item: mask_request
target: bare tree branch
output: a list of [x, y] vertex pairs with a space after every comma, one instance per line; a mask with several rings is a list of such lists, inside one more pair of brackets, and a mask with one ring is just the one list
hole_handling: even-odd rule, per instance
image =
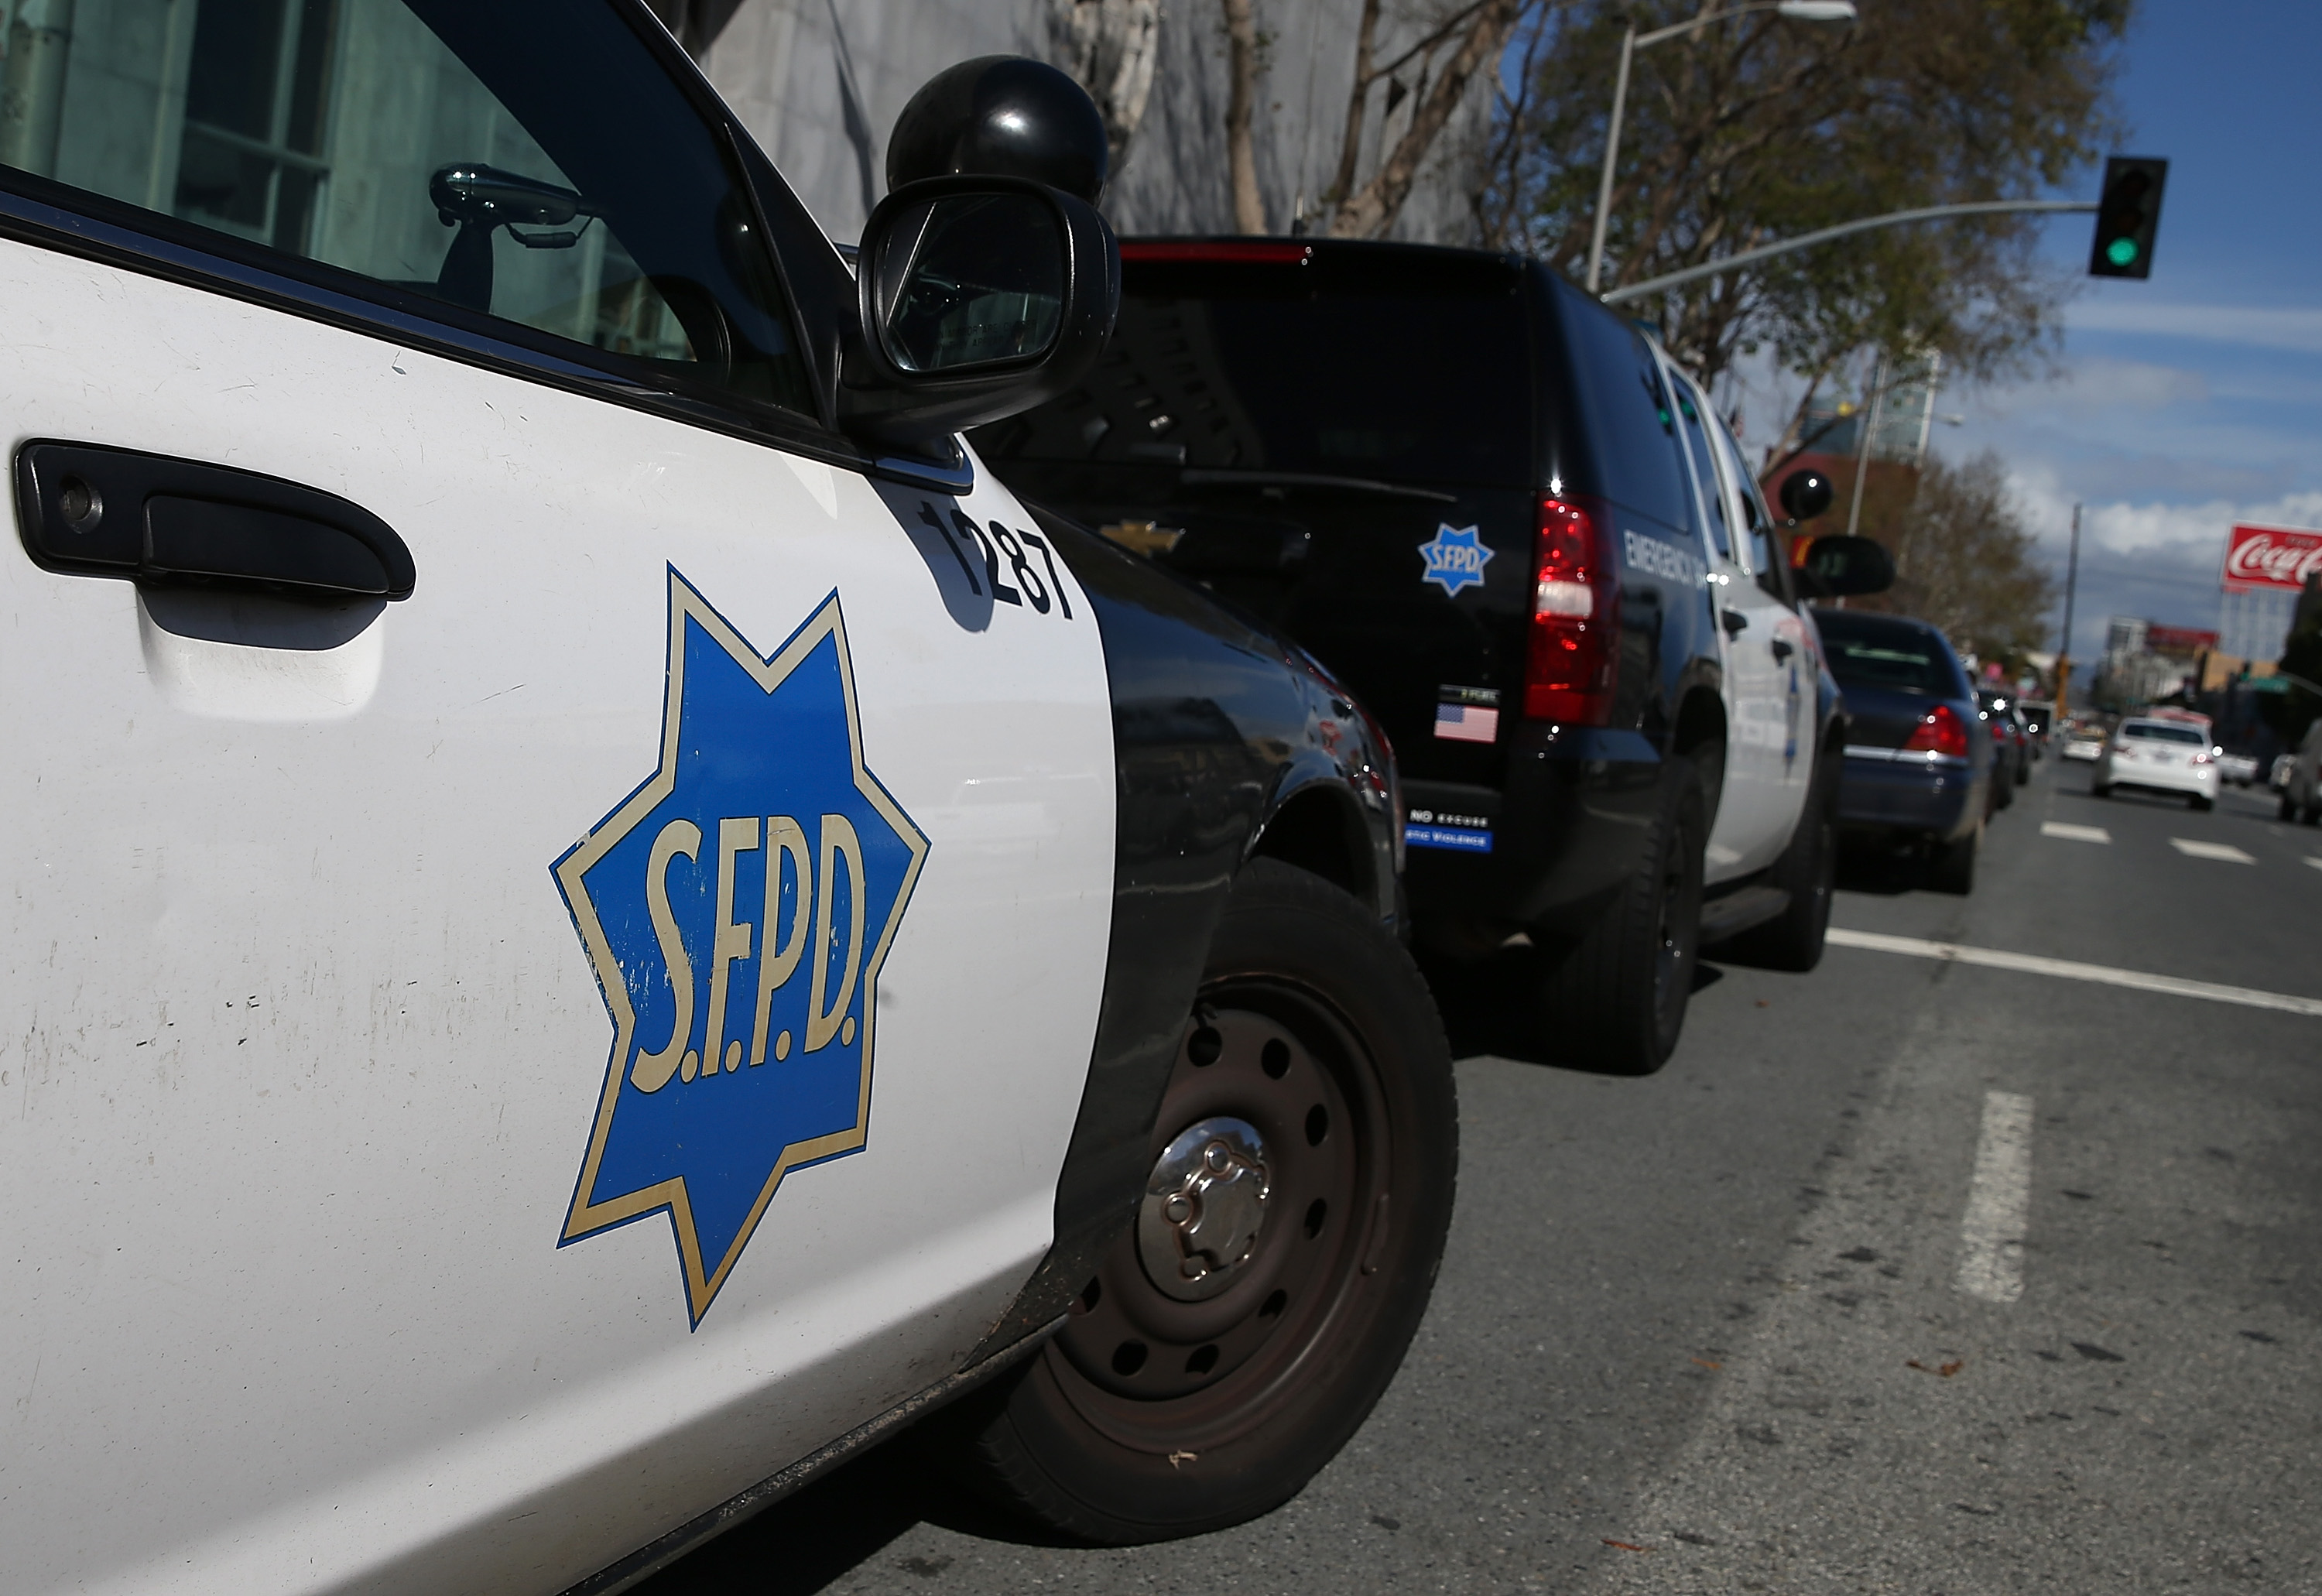
[[1261, 234], [1268, 231], [1256, 170], [1252, 126], [1259, 53], [1253, 0], [1221, 0], [1230, 45], [1230, 93], [1227, 114], [1227, 136], [1230, 185], [1236, 228], [1241, 233]]
[[1480, 67], [1496, 62], [1521, 14], [1522, 0], [1486, 0], [1470, 13], [1459, 48], [1420, 100], [1406, 129], [1367, 184], [1347, 197], [1333, 214], [1328, 232], [1335, 237], [1376, 237], [1392, 224], [1408, 196], [1419, 168]]

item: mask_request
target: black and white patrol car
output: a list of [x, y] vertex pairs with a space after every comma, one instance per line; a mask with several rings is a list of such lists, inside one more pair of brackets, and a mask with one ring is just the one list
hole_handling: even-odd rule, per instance
[[[1404, 775], [1411, 907], [1419, 936], [1444, 955], [1481, 959], [1522, 934], [1546, 956], [1533, 1013], [1559, 1054], [1624, 1072], [1655, 1069], [1676, 1044], [1701, 942], [1787, 969], [1815, 964], [1826, 923], [1842, 705], [1800, 597], [1788, 551], [1732, 436], [1695, 383], [1637, 329], [1533, 260], [1428, 246], [1318, 240], [1220, 238], [1127, 240], [1123, 308], [1110, 348], [1088, 380], [1039, 408], [983, 429], [977, 446], [1011, 486], [1198, 579], [1291, 634], [1347, 681], [1386, 725]], [[1817, 539], [1806, 579], [1816, 593], [1872, 590], [1892, 574], [1874, 543]]]
[[952, 435], [1071, 388], [1103, 344], [1119, 295], [1096, 112], [1052, 68], [992, 58], [938, 77], [904, 114], [856, 278], [650, 14], [632, 0], [370, 0], [174, 9], [123, 0], [110, 27], [35, 40], [0, 166], [0, 379], [17, 536], [0, 558], [0, 721], [7, 738], [0, 1108], [0, 1589], [204, 1591], [612, 1590], [946, 1397], [945, 1439], [993, 1493], [1068, 1535], [1129, 1542], [1230, 1524], [1291, 1496], [1363, 1420], [1423, 1312], [1449, 1215], [1457, 1122], [1445, 1041], [1396, 929], [1396, 779], [1377, 728], [1319, 665], [1138, 558], [1025, 510]]

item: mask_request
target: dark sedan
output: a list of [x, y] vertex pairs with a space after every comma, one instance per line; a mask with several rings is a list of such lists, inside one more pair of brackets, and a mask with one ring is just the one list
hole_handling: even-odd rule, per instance
[[1923, 850], [1931, 886], [1961, 895], [1971, 890], [1995, 763], [1992, 738], [1981, 721], [1979, 699], [1949, 642], [1938, 629], [1921, 620], [1861, 611], [1817, 609], [1815, 614], [1831, 670], [1842, 688], [1851, 716], [1839, 799], [1840, 825], [1851, 835]]

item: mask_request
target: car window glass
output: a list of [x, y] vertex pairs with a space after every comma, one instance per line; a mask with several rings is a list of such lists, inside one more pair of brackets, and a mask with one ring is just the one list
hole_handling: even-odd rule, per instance
[[1709, 534], [1719, 555], [1730, 562], [1734, 559], [1733, 542], [1728, 523], [1724, 496], [1716, 472], [1705, 424], [1695, 390], [1689, 383], [1680, 379], [1674, 385], [1677, 403], [1683, 424], [1683, 432], [1708, 521]]
[[2196, 745], [2205, 745], [2206, 738], [2193, 727], [2145, 722], [2128, 722], [2122, 727], [2122, 734], [2125, 739], [2162, 742]]
[[1742, 515], [1742, 543], [1747, 563], [1760, 588], [1786, 605], [1794, 602], [1787, 583], [1787, 562], [1782, 551], [1782, 542], [1760, 497], [1741, 447], [1723, 422], [1713, 415], [1712, 429], [1718, 451], [1736, 488]]
[[1847, 612], [1816, 609], [1815, 616], [1831, 671], [1842, 687], [1877, 688], [1953, 697], [1964, 688], [1953, 658], [1934, 635], [1915, 628], [1858, 620]]
[[1657, 362], [1643, 338], [1625, 323], [1570, 290], [1562, 294], [1565, 330], [1579, 391], [1564, 401], [1578, 409], [1589, 430], [1604, 479], [1598, 489], [1604, 497], [1669, 526], [1690, 528], [1696, 523], [1676, 441], [1676, 418]]
[[443, 0], [179, 0], [150, 26], [78, 29], [59, 89], [35, 107], [35, 136], [0, 144], [21, 169], [252, 245], [587, 347], [644, 374], [804, 409], [808, 392], [778, 280], [718, 132], [704, 122], [612, 5], [528, 0], [489, 6]]
[[1451, 261], [1429, 275], [1379, 270], [1360, 259], [1309, 263], [1230, 263], [1139, 260], [1133, 253], [1124, 266], [1122, 305], [1104, 358], [1079, 388], [977, 439], [992, 457], [1281, 470], [1374, 479], [1529, 486], [1532, 477], [1528, 349], [1516, 277], [1495, 261], [1479, 269]]

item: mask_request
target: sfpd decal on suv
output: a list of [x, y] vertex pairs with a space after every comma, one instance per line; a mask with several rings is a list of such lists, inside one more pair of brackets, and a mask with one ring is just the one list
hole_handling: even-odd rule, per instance
[[1440, 585], [1447, 594], [1456, 596], [1465, 586], [1484, 584], [1484, 567], [1496, 552], [1480, 544], [1478, 526], [1457, 529], [1441, 523], [1433, 540], [1418, 547], [1425, 563], [1422, 581]]
[[861, 1149], [867, 1135], [876, 979], [928, 851], [928, 840], [865, 767], [846, 635], [836, 591], [772, 656], [763, 657], [672, 569], [665, 701], [658, 770], [553, 866], [554, 876], [594, 966], [615, 1026], [611, 1059], [560, 1246], [661, 1210], [669, 1212], [681, 1261], [690, 1319], [697, 1327], [789, 1172]]

